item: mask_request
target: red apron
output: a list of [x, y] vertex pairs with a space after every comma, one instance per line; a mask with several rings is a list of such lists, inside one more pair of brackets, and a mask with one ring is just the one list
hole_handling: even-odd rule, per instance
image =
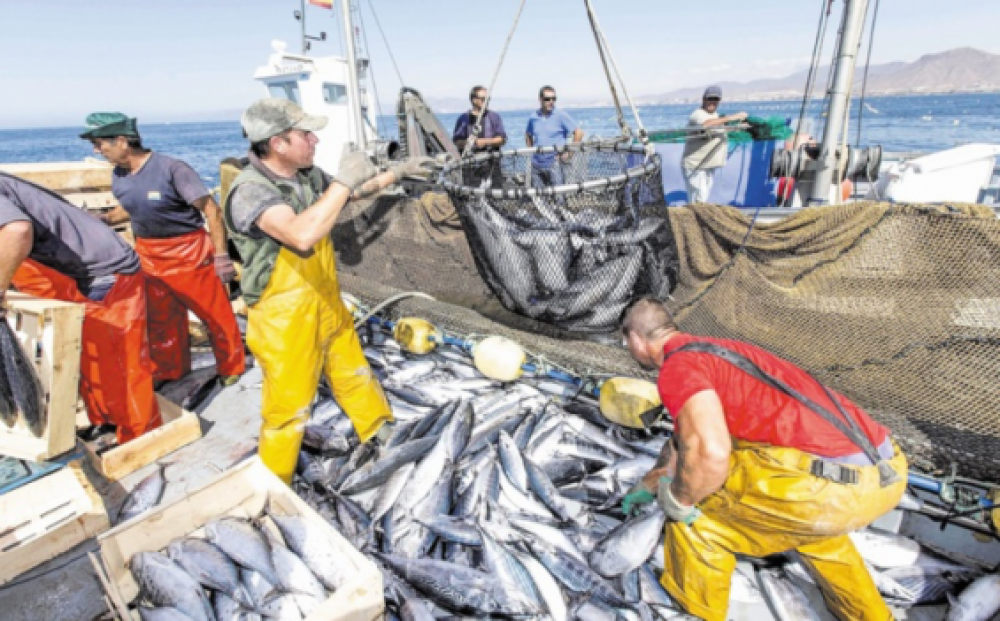
[[191, 364], [188, 325], [188, 308], [201, 319], [208, 329], [219, 375], [226, 376], [241, 375], [245, 370], [245, 349], [224, 285], [214, 270], [214, 249], [206, 232], [200, 229], [183, 235], [167, 238], [137, 238], [135, 248], [147, 279], [147, 305], [154, 380], [176, 380], [190, 372]]
[[80, 365], [80, 395], [86, 406], [91, 423], [97, 425], [109, 422], [117, 426], [117, 440], [122, 444], [160, 426], [162, 422], [154, 394], [146, 328], [145, 299], [145, 279], [142, 273], [116, 275], [115, 283], [102, 302], [94, 302], [81, 294], [75, 280], [35, 261], [28, 259], [23, 262], [14, 275], [12, 283], [21, 292], [39, 297], [85, 304]]

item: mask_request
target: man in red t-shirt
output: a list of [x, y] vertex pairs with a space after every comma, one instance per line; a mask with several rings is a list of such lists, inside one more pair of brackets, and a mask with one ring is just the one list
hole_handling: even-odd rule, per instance
[[907, 459], [892, 442], [889, 432], [848, 399], [821, 385], [802, 369], [760, 348], [738, 341], [697, 337], [680, 332], [662, 302], [646, 298], [632, 305], [623, 322], [624, 341], [634, 359], [647, 368], [659, 368], [658, 389], [664, 405], [675, 421], [675, 435], [665, 446], [656, 465], [630, 497], [654, 497], [669, 518], [665, 530], [665, 570], [660, 582], [691, 613], [710, 621], [726, 619], [730, 581], [737, 554], [760, 557], [795, 549], [817, 577], [828, 606], [840, 619], [889, 619], [893, 618], [846, 533], [866, 526], [898, 503], [906, 486]]

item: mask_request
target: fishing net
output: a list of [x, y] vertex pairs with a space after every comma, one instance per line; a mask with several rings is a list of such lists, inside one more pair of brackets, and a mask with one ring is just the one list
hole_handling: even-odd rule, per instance
[[[683, 330], [696, 334], [749, 340], [801, 365], [824, 382], [852, 398], [890, 428], [917, 469], [946, 471], [954, 462], [962, 475], [1000, 482], [1000, 329], [1000, 221], [984, 206], [956, 205], [934, 207], [876, 203], [857, 203], [833, 207], [805, 209], [773, 224], [752, 224], [751, 216], [730, 207], [704, 205], [667, 209], [677, 284], [669, 302]], [[403, 290], [427, 292], [441, 301], [407, 300], [394, 307], [392, 316], [415, 315], [462, 334], [503, 334], [555, 362], [583, 373], [613, 373], [649, 377], [620, 346], [584, 341], [557, 327], [504, 309], [478, 272], [473, 248], [447, 195], [427, 193], [419, 200], [384, 200], [372, 206], [350, 204], [334, 233], [343, 288], [373, 304]]]
[[[749, 116], [745, 122], [749, 127], [744, 130], [728, 132], [727, 139], [730, 145], [747, 144], [756, 141], [763, 141], [786, 140], [794, 133], [788, 124], [788, 120], [783, 117], [761, 117]], [[649, 138], [651, 142], [660, 143], [684, 143], [692, 131], [682, 129], [651, 132]]]
[[663, 196], [658, 155], [647, 158], [641, 147], [605, 143], [487, 153], [468, 157], [445, 169], [443, 185], [455, 206], [483, 281], [507, 310], [574, 333], [603, 333], [615, 331], [625, 306], [637, 295], [667, 296], [673, 284], [673, 244]]

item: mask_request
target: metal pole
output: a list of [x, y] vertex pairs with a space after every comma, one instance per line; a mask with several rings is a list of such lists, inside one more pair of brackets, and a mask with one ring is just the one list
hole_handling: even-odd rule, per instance
[[839, 47], [836, 53], [834, 68], [834, 77], [829, 96], [830, 102], [814, 180], [808, 205], [828, 204], [835, 171], [838, 169], [837, 152], [843, 125], [845, 113], [849, 105], [850, 89], [867, 6], [867, 0], [846, 0]]
[[355, 45], [353, 20], [352, 18], [350, 0], [341, 0], [342, 18], [344, 30], [343, 34], [347, 58], [347, 73], [349, 93], [349, 99], [352, 103], [351, 112], [354, 127], [356, 132], [355, 143], [359, 149], [364, 150], [367, 146], [365, 127], [361, 108], [362, 104], [357, 72], [357, 63]]
[[300, 4], [301, 24], [301, 52], [304, 56], [307, 52], [306, 23], [305, 0], [301, 0]]

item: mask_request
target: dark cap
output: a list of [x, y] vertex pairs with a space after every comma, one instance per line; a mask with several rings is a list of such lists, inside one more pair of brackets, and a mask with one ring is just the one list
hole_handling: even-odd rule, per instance
[[712, 85], [705, 89], [703, 96], [703, 99], [713, 98], [717, 98], [721, 100], [722, 96], [722, 91], [720, 87], [716, 85]]
[[98, 138], [114, 137], [119, 136], [138, 137], [137, 120], [117, 112], [96, 112], [87, 116], [85, 120], [86, 130], [80, 134], [80, 138], [87, 140]]
[[327, 117], [307, 114], [296, 104], [290, 100], [279, 98], [264, 98], [253, 103], [242, 115], [241, 124], [249, 140], [254, 143], [264, 141], [271, 137], [293, 128], [312, 132], [321, 130], [326, 126], [328, 121]]

